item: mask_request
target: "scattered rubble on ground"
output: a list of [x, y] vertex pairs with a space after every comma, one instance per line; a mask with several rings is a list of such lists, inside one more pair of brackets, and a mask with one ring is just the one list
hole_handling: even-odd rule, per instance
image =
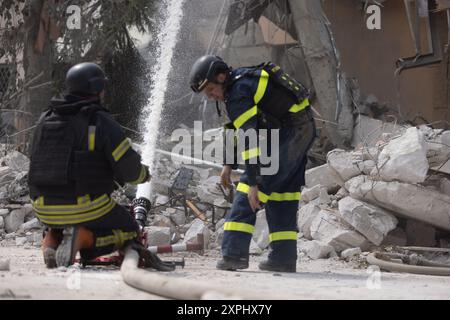
[[[298, 213], [298, 259], [325, 259], [330, 258], [362, 262], [368, 251], [379, 247], [398, 246], [437, 246], [450, 247], [450, 173], [446, 173], [445, 166], [450, 157], [450, 131], [436, 130], [425, 126], [418, 128], [393, 127], [387, 124], [383, 132], [376, 132], [376, 140], [354, 139], [356, 149], [349, 151], [338, 149], [329, 152], [326, 164], [307, 170], [306, 181]], [[171, 187], [178, 171], [183, 165], [173, 163], [168, 156], [160, 155], [154, 173], [155, 194], [146, 229], [149, 246], [195, 242], [198, 234], [203, 234], [206, 248], [219, 253], [224, 231], [224, 217], [231, 207], [231, 199], [219, 185], [219, 169], [190, 165], [193, 175], [188, 188], [183, 193], [172, 193]], [[42, 239], [43, 227], [34, 215], [28, 197], [26, 178], [28, 162], [25, 156], [16, 151], [0, 159], [0, 245], [39, 246]], [[255, 231], [250, 246], [250, 255], [261, 255], [269, 249], [269, 233], [264, 210], [260, 210], [256, 217]], [[135, 187], [126, 187], [114, 193], [114, 199], [124, 205], [129, 205], [135, 194]], [[362, 118], [363, 123], [370, 123], [370, 119]], [[186, 198], [191, 202], [188, 206], [185, 202]], [[4, 269], [6, 262], [0, 261]]]
[[[365, 138], [361, 137], [354, 140], [356, 149], [349, 151], [338, 149], [328, 152], [327, 164], [306, 171], [306, 185], [299, 210], [298, 221], [299, 230], [303, 236], [299, 241], [299, 254], [314, 259], [327, 258], [328, 245], [340, 254], [341, 259], [348, 260], [364, 251], [379, 247], [398, 246], [420, 246], [431, 247], [439, 245], [445, 246], [450, 235], [450, 172], [446, 172], [446, 164], [450, 159], [450, 131], [432, 129], [426, 126], [417, 127], [394, 127], [390, 125], [383, 126], [376, 120], [364, 117], [360, 121], [362, 127], [356, 130], [355, 135], [366, 133]], [[325, 189], [328, 193], [332, 202], [319, 201], [319, 195]], [[376, 140], [368, 136], [367, 129], [376, 135]], [[336, 191], [335, 185], [343, 187]]]

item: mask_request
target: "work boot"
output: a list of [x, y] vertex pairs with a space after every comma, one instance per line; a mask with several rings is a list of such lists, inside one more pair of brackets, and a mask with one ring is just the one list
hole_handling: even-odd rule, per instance
[[282, 263], [278, 263], [271, 261], [270, 259], [260, 262], [259, 266], [258, 266], [260, 270], [269, 271], [279, 272], [294, 273], [296, 272], [296, 262]]
[[221, 260], [217, 262], [216, 268], [221, 270], [234, 271], [240, 269], [246, 269], [250, 266], [249, 265], [248, 259], [244, 258], [237, 259], [224, 256]]
[[41, 247], [43, 254], [44, 262], [47, 268], [56, 268], [56, 250], [62, 240], [63, 235], [62, 234], [62, 229], [50, 229], [44, 233], [44, 238], [43, 238]]
[[74, 226], [63, 229], [63, 238], [61, 243], [58, 247], [56, 251], [56, 261], [57, 267], [68, 267], [74, 263], [77, 252], [81, 250], [93, 247], [94, 243], [94, 237], [92, 232], [85, 228], [80, 226]]

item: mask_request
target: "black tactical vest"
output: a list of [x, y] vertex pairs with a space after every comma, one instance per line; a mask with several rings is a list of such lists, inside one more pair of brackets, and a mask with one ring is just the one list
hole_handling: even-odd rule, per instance
[[88, 150], [88, 145], [86, 141], [89, 137], [89, 127], [96, 125], [96, 112], [107, 110], [95, 103], [81, 108], [77, 108], [72, 112], [59, 112], [54, 108], [43, 113], [37, 125], [33, 139], [29, 176], [30, 195], [33, 199], [40, 196], [55, 198], [72, 198], [88, 194], [93, 195], [110, 194], [115, 188], [112, 169], [102, 150]]

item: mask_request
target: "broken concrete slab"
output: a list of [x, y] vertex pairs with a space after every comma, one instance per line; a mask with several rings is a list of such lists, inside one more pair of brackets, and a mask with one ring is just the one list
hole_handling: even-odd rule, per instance
[[305, 175], [305, 185], [307, 188], [311, 188], [317, 185], [321, 185], [327, 188], [327, 192], [333, 193], [339, 189], [339, 185], [337, 184], [333, 175], [332, 174], [328, 164], [324, 164], [324, 165], [312, 168], [313, 169], [306, 170]]
[[21, 153], [17, 151], [12, 151], [7, 154], [4, 158], [2, 158], [1, 162], [5, 163], [10, 169], [17, 172], [21, 172], [28, 171], [29, 169], [29, 164], [30, 162], [28, 157]]
[[400, 228], [396, 228], [387, 234], [382, 243], [381, 246], [385, 246], [389, 245], [394, 246], [406, 246], [407, 242], [407, 238], [406, 234], [404, 230]]
[[266, 218], [266, 215], [265, 210], [260, 210], [256, 215], [255, 230], [252, 237], [255, 241], [259, 248], [264, 249], [268, 248], [270, 242], [269, 241], [269, 230]]
[[10, 211], [11, 210], [5, 209], [0, 209], [0, 216], [4, 217], [8, 215]]
[[395, 181], [394, 182], [376, 181], [367, 176], [360, 176], [352, 179], [346, 183], [346, 187], [352, 197], [384, 208], [398, 215], [427, 223], [441, 229], [450, 230], [450, 212], [449, 208], [450, 202], [450, 196], [428, 189], [422, 186], [409, 184]]
[[312, 221], [314, 220], [321, 210], [320, 207], [312, 203], [309, 203], [309, 204], [302, 206], [298, 212], [298, 225], [299, 231], [303, 234], [306, 239], [312, 240], [311, 232], [310, 230]]
[[436, 245], [436, 232], [435, 228], [422, 222], [413, 220], [408, 220], [406, 224], [405, 230], [407, 238], [407, 246], [433, 247]]
[[433, 132], [433, 134], [427, 136], [426, 141], [427, 153], [427, 157], [429, 164], [432, 168], [441, 166], [450, 156], [450, 131], [445, 131], [443, 132], [441, 131], [438, 133]]
[[353, 148], [366, 147], [372, 147], [376, 146], [379, 141], [382, 140], [382, 134], [387, 133], [392, 134], [397, 132], [403, 129], [395, 124], [388, 123], [362, 115], [356, 120], [352, 143]]
[[352, 198], [351, 197], [347, 197], [339, 201], [339, 212], [343, 219], [349, 223], [353, 227], [375, 245], [380, 245], [387, 234], [392, 230], [396, 228], [398, 221], [393, 215], [386, 210]]
[[341, 149], [336, 149], [331, 151], [327, 155], [327, 162], [331, 172], [334, 177], [336, 182], [342, 187], [345, 183], [345, 182], [354, 177], [359, 175], [363, 172], [361, 165], [363, 161], [360, 159], [355, 159], [354, 155], [351, 153]]
[[196, 243], [197, 241], [197, 235], [199, 234], [203, 234], [204, 238], [205, 246], [205, 248], [207, 248], [209, 244], [210, 235], [211, 235], [210, 231], [203, 221], [199, 219], [195, 219], [187, 232], [185, 233], [183, 243]]
[[4, 219], [1, 215], [0, 217], [0, 229], [4, 229], [5, 226]]
[[43, 226], [37, 218], [33, 218], [33, 219], [29, 221], [24, 223], [20, 226], [18, 230], [20, 230], [24, 232], [34, 229], [38, 229], [43, 228]]
[[216, 176], [213, 176], [203, 181], [202, 182], [197, 188], [197, 195], [200, 199], [201, 201], [209, 203], [214, 203], [215, 200], [222, 198], [224, 198], [224, 196], [218, 184], [220, 184], [220, 177]]
[[152, 246], [169, 245], [171, 242], [171, 232], [169, 227], [148, 226], [150, 227], [145, 227], [145, 231], [147, 232], [147, 240], [148, 246]]
[[21, 208], [19, 209], [13, 210], [5, 219], [5, 229], [7, 233], [11, 233], [17, 231], [19, 228], [24, 222], [25, 217], [27, 213], [28, 212], [26, 208]]
[[329, 257], [331, 253], [335, 251], [333, 247], [329, 245], [316, 240], [311, 240], [313, 241], [299, 241], [297, 245], [298, 249], [299, 252], [303, 252], [304, 253], [310, 258], [314, 260], [327, 258]]
[[311, 235], [314, 240], [318, 240], [333, 247], [335, 251], [340, 252], [349, 248], [359, 247], [364, 248], [368, 246], [368, 241], [359, 233], [351, 229], [342, 222], [338, 216], [340, 214], [335, 210], [321, 210], [315, 219], [311, 222]]
[[371, 174], [373, 176], [379, 176], [385, 181], [398, 181], [410, 183], [420, 183], [425, 181], [429, 167], [427, 156], [427, 149], [423, 133], [414, 127], [406, 130], [404, 134], [398, 138], [391, 140], [383, 149], [378, 158], [378, 164]]
[[324, 187], [320, 185], [316, 185], [310, 188], [304, 188], [301, 193], [301, 200], [305, 202], [306, 203], [308, 203], [313, 200], [319, 197], [320, 195], [320, 190]]

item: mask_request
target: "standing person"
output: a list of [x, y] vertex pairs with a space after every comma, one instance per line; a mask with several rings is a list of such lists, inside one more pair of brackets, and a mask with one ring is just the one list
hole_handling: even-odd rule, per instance
[[135, 243], [139, 235], [139, 227], [136, 221], [125, 208], [115, 203], [110, 196], [115, 187], [115, 182], [138, 184], [151, 180], [148, 167], [142, 164], [140, 155], [131, 148], [131, 144], [119, 125], [101, 103], [104, 96], [106, 80], [104, 72], [96, 63], [81, 63], [71, 67], [66, 76], [66, 85], [69, 93], [62, 100], [52, 99], [50, 108], [41, 115], [33, 136], [29, 177], [29, 185], [33, 208], [39, 220], [48, 227], [42, 245], [44, 260], [47, 268], [72, 265], [78, 251], [83, 259], [90, 260], [123, 248], [128, 244]]
[[[222, 260], [218, 261], [217, 268], [224, 270], [247, 269], [249, 264], [249, 248], [256, 219], [256, 213], [264, 203], [269, 228], [270, 252], [267, 260], [258, 264], [261, 270], [285, 272], [296, 272], [297, 250], [297, 211], [301, 195], [300, 191], [305, 182], [304, 178], [307, 160], [307, 153], [316, 136], [315, 127], [310, 106], [308, 91], [299, 83], [286, 74], [279, 66], [269, 63], [254, 67], [246, 67], [233, 70], [220, 57], [208, 55], [200, 58], [194, 63], [190, 75], [190, 84], [193, 92], [201, 92], [211, 100], [225, 102], [228, 116], [232, 122], [226, 126], [245, 133], [252, 130], [269, 129], [279, 129], [279, 151], [278, 155], [279, 169], [275, 174], [263, 175], [260, 161], [261, 151], [259, 145], [251, 145], [246, 141], [242, 158], [245, 162], [245, 171], [240, 180], [230, 214], [226, 218], [222, 248]], [[230, 186], [230, 173], [237, 167], [235, 162], [231, 163], [224, 162], [224, 167], [221, 174], [221, 181], [224, 186]]]

